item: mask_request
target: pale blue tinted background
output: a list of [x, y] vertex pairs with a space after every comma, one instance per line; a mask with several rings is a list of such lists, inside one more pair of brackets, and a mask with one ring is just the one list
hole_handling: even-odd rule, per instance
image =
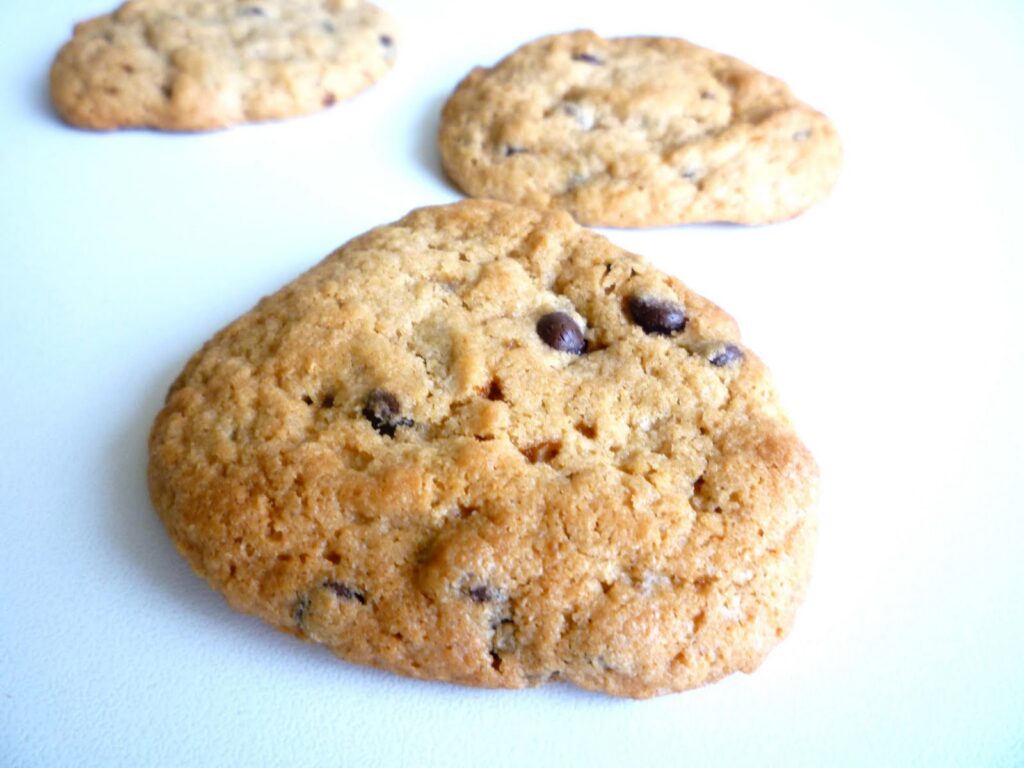
[[[404, 27], [397, 69], [375, 89], [324, 114], [289, 122], [199, 136], [83, 133], [61, 125], [47, 104], [46, 69], [74, 21], [108, 9], [105, 0], [0, 3], [0, 638], [0, 766], [431, 765], [1024, 766], [1024, 501], [1022, 463], [1021, 161], [1024, 4], [1013, 3], [767, 2], [387, 2]], [[439, 107], [460, 76], [538, 34], [585, 26], [607, 34], [670, 33], [732, 53], [788, 80], [796, 93], [833, 116], [846, 144], [846, 167], [833, 197], [798, 220], [766, 228], [702, 227], [607, 232], [616, 242], [644, 254], [735, 314], [749, 343], [772, 366], [782, 398], [822, 465], [821, 535], [815, 580], [794, 632], [760, 670], [699, 691], [642, 703], [614, 700], [557, 686], [526, 692], [490, 692], [414, 682], [348, 665], [229, 610], [177, 557], [150, 509], [144, 479], [146, 431], [174, 374], [209, 335], [351, 236], [421, 205], [458, 199], [440, 175], [434, 143]]]

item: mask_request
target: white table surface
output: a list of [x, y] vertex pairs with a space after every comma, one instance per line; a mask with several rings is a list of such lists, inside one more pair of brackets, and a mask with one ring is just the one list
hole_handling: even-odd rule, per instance
[[[344, 766], [353, 765], [1024, 766], [1024, 505], [1022, 245], [1024, 2], [1000, 2], [722, 2], [386, 2], [404, 28], [397, 69], [375, 88], [325, 113], [288, 122], [192, 136], [136, 132], [102, 135], [73, 130], [58, 122], [48, 102], [47, 66], [75, 20], [107, 10], [106, 0], [0, 1], [0, 687], [0, 766]], [[645, 702], [622, 701], [557, 685], [521, 692], [494, 692], [412, 681], [351, 665], [230, 610], [175, 553], [151, 509], [144, 480], [147, 431], [173, 376], [205, 338], [350, 237], [420, 206], [459, 198], [440, 174], [434, 139], [442, 100], [471, 65], [493, 62], [532, 36], [585, 26], [606, 34], [675, 34], [736, 55], [787, 80], [796, 93], [834, 117], [847, 147], [845, 170], [831, 199], [795, 221], [759, 228], [708, 226], [605, 231], [615, 242], [645, 255], [736, 315], [747, 341], [772, 367], [782, 398], [822, 466], [821, 531], [814, 582], [793, 634], [758, 671], [704, 689]]]

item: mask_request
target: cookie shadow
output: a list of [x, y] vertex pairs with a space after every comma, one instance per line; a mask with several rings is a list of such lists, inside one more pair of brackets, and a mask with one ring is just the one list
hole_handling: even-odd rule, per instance
[[131, 415], [114, 434], [105, 456], [106, 464], [102, 469], [110, 513], [107, 523], [115, 552], [144, 588], [155, 588], [179, 603], [189, 605], [210, 616], [227, 613], [227, 608], [191, 570], [187, 563], [174, 548], [150, 502], [146, 476], [148, 460], [148, 436], [153, 420], [163, 404], [166, 392], [177, 372], [185, 364], [183, 359], [177, 366], [169, 367], [146, 388]]
[[412, 155], [416, 163], [444, 185], [451, 192], [462, 195], [461, 191], [449, 178], [443, 168], [438, 142], [438, 134], [440, 123], [441, 111], [449, 95], [446, 91], [435, 94], [426, 100], [426, 105], [415, 126], [415, 142], [412, 148]]
[[395, 695], [431, 696], [439, 705], [453, 705], [468, 698], [483, 707], [504, 706], [516, 696], [540, 696], [565, 702], [566, 707], [586, 706], [603, 707], [624, 702], [562, 682], [548, 684], [531, 691], [498, 691], [466, 687], [441, 681], [417, 680], [338, 659], [325, 646], [301, 642], [279, 631], [255, 617], [237, 613], [195, 573], [173, 545], [150, 501], [146, 477], [149, 429], [163, 404], [168, 388], [185, 363], [184, 358], [151, 379], [128, 418], [116, 428], [102, 458], [104, 465], [98, 469], [110, 513], [105, 521], [113, 551], [140, 592], [154, 591], [175, 610], [183, 608], [202, 621], [251, 638], [257, 635], [272, 653], [304, 654], [301, 665], [313, 678], [343, 679], [376, 692], [383, 702]]
[[151, 503], [147, 484], [148, 440], [152, 423], [163, 405], [167, 390], [187, 360], [183, 358], [150, 380], [128, 418], [115, 428], [97, 469], [109, 513], [104, 522], [111, 551], [132, 583], [132, 589], [142, 594], [150, 593], [166, 604], [169, 612], [184, 610], [202, 622], [248, 638], [258, 637], [272, 655], [284, 653], [304, 656], [303, 666], [312, 676], [325, 675], [331, 679], [345, 677], [382, 684], [398, 679], [386, 672], [341, 661], [323, 646], [299, 641], [253, 616], [245, 615], [232, 610], [224, 598], [195, 574], [183, 556], [177, 551]]
[[64, 123], [56, 109], [51, 96], [50, 79], [50, 70], [48, 66], [41, 72], [36, 73], [30, 86], [29, 99], [34, 113], [62, 127]]
[[250, 637], [256, 635], [279, 651], [306, 652], [323, 664], [331, 664], [333, 658], [325, 648], [299, 642], [256, 618], [233, 611], [222, 596], [209, 587], [191, 568], [174, 546], [150, 501], [146, 474], [148, 462], [148, 439], [152, 423], [164, 402], [166, 392], [186, 360], [182, 359], [158, 376], [145, 389], [130, 417], [116, 431], [105, 454], [106, 465], [99, 470], [103, 479], [110, 513], [106, 522], [114, 556], [119, 558], [135, 590], [152, 593], [166, 604], [171, 612], [184, 609], [204, 623]]
[[137, 590], [154, 592], [174, 610], [184, 607], [212, 625], [229, 626], [240, 632], [263, 632], [268, 639], [279, 639], [286, 644], [290, 638], [255, 618], [234, 612], [222, 596], [209, 587], [192, 569], [186, 560], [175, 548], [150, 500], [147, 479], [149, 433], [154, 419], [163, 405], [169, 387], [187, 361], [183, 358], [167, 368], [144, 389], [133, 412], [114, 434], [105, 456], [106, 466], [100, 469], [110, 512], [107, 522], [108, 539]]

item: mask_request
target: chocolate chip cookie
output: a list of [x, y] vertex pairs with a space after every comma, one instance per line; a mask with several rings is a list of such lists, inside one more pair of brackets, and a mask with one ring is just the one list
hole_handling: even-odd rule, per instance
[[211, 130], [241, 123], [285, 118], [326, 108], [374, 83], [390, 69], [394, 58], [395, 34], [390, 19], [378, 8], [361, 0], [130, 0], [112, 13], [77, 24], [72, 39], [61, 49], [51, 69], [51, 95], [58, 112], [66, 122], [80, 127], [103, 130], [127, 127], [147, 127], [177, 131]]
[[415, 677], [494, 687], [523, 687], [558, 679], [621, 696], [644, 697], [698, 686], [738, 670], [752, 671], [790, 627], [808, 577], [815, 529], [816, 465], [780, 409], [764, 364], [740, 342], [735, 322], [715, 305], [556, 210], [544, 212], [491, 201], [471, 201], [420, 210], [354, 239], [212, 338], [177, 377], [151, 432], [149, 477], [152, 499], [170, 535], [191, 565], [236, 608], [327, 647], [344, 659]]
[[491, 69], [475, 68], [459, 85], [443, 109], [439, 138], [443, 166], [452, 180], [468, 194], [535, 206], [565, 208], [583, 224], [613, 226], [650, 226], [692, 222], [766, 223], [793, 217], [829, 194], [841, 166], [841, 145], [835, 129], [825, 116], [795, 98], [784, 83], [737, 60], [678, 39], [658, 37], [601, 38], [589, 30], [545, 37], [522, 46]]

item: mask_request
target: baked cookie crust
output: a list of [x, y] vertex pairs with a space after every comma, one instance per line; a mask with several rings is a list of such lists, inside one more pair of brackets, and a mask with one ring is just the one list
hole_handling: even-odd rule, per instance
[[130, 0], [113, 12], [75, 25], [73, 38], [61, 48], [50, 71], [51, 95], [59, 115], [71, 125], [98, 130], [145, 126], [170, 131], [205, 131], [248, 122], [282, 119], [323, 109], [359, 92], [382, 77], [393, 66], [395, 47], [394, 24], [382, 10], [362, 0]]
[[491, 68], [476, 68], [461, 82], [443, 108], [439, 136], [440, 153], [446, 173], [466, 194], [533, 206], [565, 208], [581, 223], [602, 226], [641, 227], [696, 222], [766, 223], [791, 218], [826, 197], [840, 171], [842, 151], [837, 132], [827, 117], [795, 98], [784, 83], [736, 59], [672, 37], [603, 38], [588, 30], [540, 38], [523, 46]]
[[213, 337], [189, 362], [172, 387], [151, 432], [149, 478], [152, 500], [175, 544], [196, 570], [235, 607], [300, 637], [324, 644], [341, 658], [415, 677], [491, 687], [524, 687], [559, 679], [617, 696], [646, 697], [699, 686], [738, 670], [751, 672], [789, 630], [809, 576], [815, 530], [816, 465], [779, 406], [765, 366], [740, 340], [735, 322], [714, 304], [558, 211], [542, 212], [487, 200], [422, 209], [356, 238]]

